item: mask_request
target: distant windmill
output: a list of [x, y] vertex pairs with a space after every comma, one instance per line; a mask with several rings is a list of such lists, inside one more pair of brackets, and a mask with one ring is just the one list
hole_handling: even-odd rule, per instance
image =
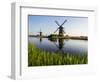
[[56, 33], [59, 29], [59, 36], [64, 36], [64, 32], [65, 34], [63, 26], [65, 23], [66, 22], [68, 21], [66, 20], [60, 25], [56, 20], [55, 22], [59, 27], [57, 29], [54, 33]]
[[42, 37], [42, 32], [40, 28], [39, 36]]

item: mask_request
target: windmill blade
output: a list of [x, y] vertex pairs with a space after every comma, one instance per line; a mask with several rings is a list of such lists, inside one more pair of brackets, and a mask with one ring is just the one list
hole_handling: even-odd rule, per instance
[[55, 23], [59, 26], [60, 26], [58, 22], [56, 20]]
[[56, 31], [53, 32], [56, 33], [59, 28], [58, 27]]
[[61, 25], [61, 26], [64, 25], [65, 21], [66, 23], [67, 21], [66, 19]]

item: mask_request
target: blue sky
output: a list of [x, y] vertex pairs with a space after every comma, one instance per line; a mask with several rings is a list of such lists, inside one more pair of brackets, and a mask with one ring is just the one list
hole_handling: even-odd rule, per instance
[[56, 19], [60, 25], [66, 20], [68, 21], [63, 25], [64, 29], [64, 31], [67, 33], [64, 33], [69, 35], [76, 36], [87, 36], [88, 34], [88, 18], [86, 17], [81, 17], [67, 16], [41, 16], [33, 15], [29, 15], [28, 18], [28, 24], [29, 22], [28, 26], [29, 30], [29, 34], [35, 34], [35, 35], [39, 34], [40, 28], [41, 30], [42, 31], [44, 35], [48, 35], [52, 33], [54, 33], [54, 32], [58, 27], [58, 26], [55, 22]]

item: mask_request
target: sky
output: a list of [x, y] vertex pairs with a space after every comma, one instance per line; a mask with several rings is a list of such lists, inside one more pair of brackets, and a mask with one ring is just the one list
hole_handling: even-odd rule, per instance
[[[65, 35], [76, 36], [88, 36], [88, 17], [82, 17], [68, 16], [48, 16], [44, 15], [44, 16], [39, 15], [41, 16], [37, 15], [28, 15], [28, 24], [29, 34], [34, 34], [35, 35], [39, 34], [40, 30], [40, 28], [43, 33], [43, 35], [48, 35], [53, 34], [55, 30], [59, 27], [55, 22], [55, 20], [58, 21], [59, 25], [60, 25], [66, 20], [68, 21], [63, 25], [64, 29], [65, 33], [66, 31]], [[58, 31], [55, 33], [58, 34]]]

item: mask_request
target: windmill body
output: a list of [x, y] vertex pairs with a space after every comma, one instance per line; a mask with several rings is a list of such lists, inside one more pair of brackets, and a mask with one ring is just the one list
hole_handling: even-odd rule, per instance
[[42, 37], [42, 32], [40, 28], [39, 36]]
[[59, 30], [59, 36], [64, 36], [63, 30], [64, 32], [63, 27], [60, 27]]
[[42, 36], [42, 32], [40, 32], [40, 38]]

